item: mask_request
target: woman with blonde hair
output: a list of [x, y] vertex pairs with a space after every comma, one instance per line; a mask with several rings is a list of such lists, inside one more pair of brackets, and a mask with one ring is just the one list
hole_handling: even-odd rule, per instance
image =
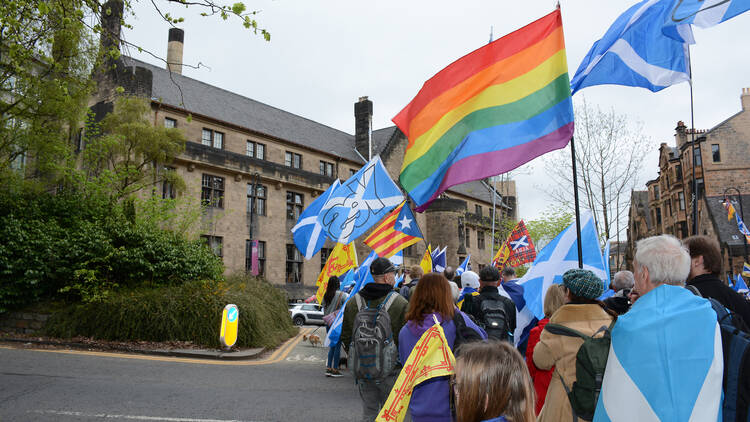
[[456, 373], [452, 382], [453, 390], [452, 400], [457, 422], [533, 422], [535, 418], [534, 405], [535, 401], [533, 388], [530, 377], [522, 356], [510, 343], [492, 341], [488, 343], [476, 342], [467, 344], [463, 347], [456, 363]]

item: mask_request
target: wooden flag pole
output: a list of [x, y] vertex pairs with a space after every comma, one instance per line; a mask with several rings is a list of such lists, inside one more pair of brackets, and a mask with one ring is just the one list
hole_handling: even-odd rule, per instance
[[580, 212], [577, 176], [576, 161], [574, 142], [574, 137], [571, 137], [570, 144], [571, 150], [572, 164], [573, 178], [574, 194], [575, 210], [576, 226], [577, 242], [578, 262], [579, 268], [583, 268], [582, 246], [581, 241]]

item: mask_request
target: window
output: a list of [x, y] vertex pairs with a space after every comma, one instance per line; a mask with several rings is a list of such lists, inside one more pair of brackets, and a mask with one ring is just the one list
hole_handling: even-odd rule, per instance
[[484, 231], [478, 229], [477, 234], [477, 245], [478, 249], [482, 250], [485, 249], [485, 235]]
[[246, 144], [246, 154], [247, 156], [263, 160], [265, 159], [265, 145], [263, 144], [248, 140]]
[[662, 216], [661, 207], [657, 207], [659, 208], [656, 208], [656, 223], [657, 225], [661, 225], [662, 221]]
[[223, 149], [223, 145], [224, 133], [220, 132], [209, 129], [203, 128], [202, 133], [202, 144], [208, 146], [213, 147], [219, 149]]
[[678, 194], [679, 206], [679, 210], [685, 210], [685, 196], [683, 192], [679, 192]]
[[673, 212], [671, 199], [668, 199], [667, 202], [666, 201], [668, 215], [673, 215]]
[[467, 247], [470, 246], [470, 229], [467, 227], [465, 230], [465, 244]]
[[660, 196], [660, 192], [659, 187], [658, 185], [654, 185], [654, 190], [653, 188], [654, 196], [654, 200], [659, 200]]
[[285, 275], [286, 283], [300, 283], [302, 279], [302, 257], [296, 246], [293, 244], [286, 244], [286, 271]]
[[681, 164], [677, 164], [675, 170], [676, 176], [676, 180], [678, 181], [682, 180], [682, 168]]
[[83, 128], [79, 128], [75, 137], [75, 152], [79, 152], [83, 150], [85, 146], [85, 144], [83, 134]]
[[300, 154], [295, 153], [287, 151], [285, 154], [285, 165], [288, 167], [296, 168], [297, 169], [301, 169], [302, 167], [302, 158]]
[[482, 209], [481, 205], [475, 205], [475, 214], [482, 216]]
[[332, 251], [332, 249], [328, 248], [321, 248], [320, 253], [321, 267], [321, 271], [322, 271]]
[[333, 177], [334, 172], [333, 169], [333, 164], [329, 162], [323, 161], [321, 159], [319, 166], [319, 171], [321, 175], [324, 175], [329, 177]]
[[177, 122], [176, 120], [171, 118], [165, 117], [164, 122], [164, 127], [167, 128], [176, 128], [177, 126]]
[[167, 178], [167, 173], [173, 173], [176, 169], [172, 167], [164, 167], [163, 170], [165, 174], [165, 178], [162, 182], [162, 199], [175, 199], [176, 195], [176, 191], [173, 183], [169, 182]]
[[[266, 242], [262, 241], [258, 241], [258, 265], [259, 275], [265, 275], [265, 266], [266, 256], [265, 252], [266, 246]], [[245, 268], [247, 272], [251, 271], [252, 267], [252, 243], [250, 240], [246, 240], [246, 251]]]
[[350, 177], [354, 176], [356, 174], [357, 170], [355, 169], [350, 169]]
[[406, 257], [415, 257], [416, 255], [416, 246], [414, 245], [410, 245], [403, 250], [403, 255]]
[[[248, 184], [247, 189], [247, 213], [251, 213], [251, 211], [254, 211], [256, 215], [266, 216], [266, 211], [267, 187], [259, 184], [255, 186], [255, 195], [253, 195], [253, 188], [254, 184]], [[254, 196], [256, 201], [254, 210], [251, 209], [253, 196]]]
[[713, 162], [719, 162], [721, 161], [720, 156], [720, 146], [717, 144], [712, 144], [711, 147], [712, 154], [712, 158]]
[[702, 164], [702, 159], [700, 147], [693, 149], [695, 155], [694, 160], [695, 158], [695, 165], [697, 166], [701, 166]]
[[202, 186], [201, 199], [204, 205], [208, 207], [219, 208], [223, 208], [224, 186], [224, 178], [207, 174], [203, 174], [202, 179]]
[[295, 192], [287, 191], [287, 220], [291, 220], [296, 221], [298, 220], [303, 208], [303, 195]]
[[223, 238], [219, 236], [201, 235], [201, 239], [205, 242], [207, 246], [209, 246], [214, 254], [219, 257], [223, 257]]

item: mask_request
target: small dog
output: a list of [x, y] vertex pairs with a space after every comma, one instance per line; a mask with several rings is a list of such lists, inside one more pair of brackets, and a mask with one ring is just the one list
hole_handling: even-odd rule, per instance
[[312, 334], [307, 337], [307, 338], [313, 347], [320, 345], [322, 346], [322, 342], [319, 336]]
[[309, 335], [305, 334], [303, 336], [303, 341], [308, 341], [308, 336]]

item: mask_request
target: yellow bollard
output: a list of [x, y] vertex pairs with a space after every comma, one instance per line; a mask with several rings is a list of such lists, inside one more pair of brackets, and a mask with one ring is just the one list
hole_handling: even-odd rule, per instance
[[223, 310], [222, 315], [222, 321], [220, 331], [220, 341], [223, 346], [228, 349], [232, 347], [236, 343], [238, 334], [238, 319], [239, 311], [236, 305], [232, 304], [227, 304]]

